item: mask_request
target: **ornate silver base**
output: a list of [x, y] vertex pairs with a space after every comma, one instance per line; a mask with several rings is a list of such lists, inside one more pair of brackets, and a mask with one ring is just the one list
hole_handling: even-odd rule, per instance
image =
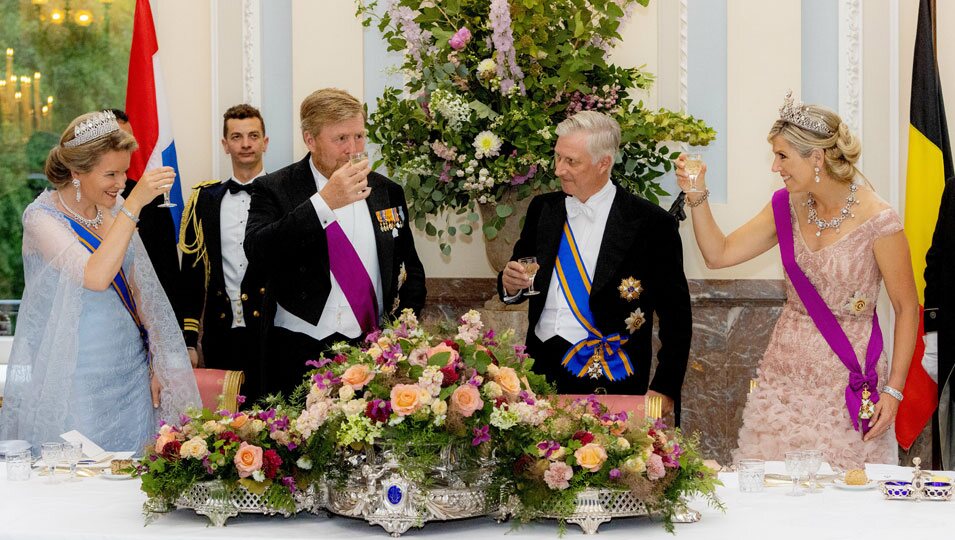
[[394, 537], [398, 537], [413, 527], [423, 527], [426, 522], [452, 520], [484, 516], [492, 512], [495, 506], [486, 501], [486, 491], [492, 469], [491, 465], [468, 471], [469, 484], [448, 467], [439, 467], [435, 472], [436, 484], [425, 488], [403, 475], [400, 465], [390, 451], [385, 451], [378, 460], [371, 455], [362, 466], [355, 466], [343, 484], [328, 483], [327, 508], [330, 513], [363, 519], [371, 525], [378, 525]]
[[276, 509], [267, 505], [264, 496], [252, 493], [240, 484], [218, 480], [197, 483], [189, 487], [173, 504], [157, 499], [148, 498], [143, 508], [147, 525], [156, 519], [160, 513], [167, 512], [175, 508], [193, 510], [197, 514], [206, 516], [214, 527], [223, 527], [229, 518], [235, 517], [241, 513], [255, 513], [269, 515], [279, 514], [286, 517], [306, 509], [313, 513], [320, 513], [325, 504], [325, 489], [321, 486], [310, 486], [306, 491], [300, 491], [295, 494], [295, 511], [291, 512], [286, 509]]

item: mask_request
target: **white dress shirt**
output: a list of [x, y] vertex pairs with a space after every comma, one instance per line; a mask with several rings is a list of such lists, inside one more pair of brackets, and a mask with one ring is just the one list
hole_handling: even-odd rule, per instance
[[[251, 199], [251, 195], [244, 192], [232, 193], [226, 191], [220, 204], [220, 228], [222, 267], [226, 293], [232, 307], [232, 328], [245, 327], [242, 302], [240, 298], [241, 292], [241, 285], [248, 265], [248, 261], [243, 246]], [[266, 172], [262, 171], [247, 183], [253, 182], [257, 178], [263, 176]], [[234, 177], [228, 181], [236, 181]]]
[[[378, 304], [377, 309], [381, 313], [383, 300], [381, 295], [382, 287], [374, 226], [371, 220], [367, 203], [364, 199], [333, 211], [319, 194], [328, 181], [317, 169], [310, 159], [309, 163], [318, 191], [310, 199], [324, 228], [337, 221], [356, 251], [373, 284]], [[330, 273], [331, 288], [318, 324], [313, 325], [292, 314], [278, 304], [274, 322], [276, 326], [304, 334], [321, 341], [336, 332], [350, 338], [361, 336], [361, 329], [356, 317], [335, 276]]]
[[[616, 187], [609, 180], [603, 188], [589, 198], [586, 203], [582, 203], [575, 197], [567, 197], [565, 201], [568, 211], [568, 221], [573, 231], [582, 260], [588, 275], [592, 280], [610, 210], [616, 194]], [[545, 304], [539, 320], [534, 330], [537, 337], [543, 342], [555, 336], [559, 336], [571, 343], [576, 343], [589, 335], [574, 316], [560, 288], [555, 266], [546, 295]], [[585, 208], [575, 209], [575, 205], [581, 205]]]

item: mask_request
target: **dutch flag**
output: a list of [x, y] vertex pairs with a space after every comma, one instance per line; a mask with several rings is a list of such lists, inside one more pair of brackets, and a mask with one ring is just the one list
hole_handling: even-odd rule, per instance
[[145, 170], [163, 166], [173, 167], [176, 172], [175, 182], [169, 197], [177, 206], [171, 209], [178, 239], [183, 207], [183, 197], [169, 110], [164, 88], [156, 33], [149, 0], [136, 0], [134, 24], [130, 54], [126, 100], [126, 111], [139, 146], [132, 156], [128, 176], [138, 180]]

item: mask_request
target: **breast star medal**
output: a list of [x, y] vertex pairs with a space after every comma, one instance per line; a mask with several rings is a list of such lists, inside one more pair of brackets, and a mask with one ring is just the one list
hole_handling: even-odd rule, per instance
[[632, 334], [636, 331], [640, 329], [646, 321], [645, 315], [640, 308], [638, 308], [631, 313], [629, 317], [625, 319], [625, 323], [630, 334]]
[[625, 300], [630, 301], [637, 300], [640, 296], [643, 290], [640, 280], [635, 279], [631, 276], [623, 279], [618, 287], [621, 297]]
[[861, 396], [862, 398], [859, 413], [859, 420], [868, 420], [873, 417], [875, 410], [875, 404], [870, 400], [871, 394], [868, 388], [867, 383], [863, 388]]

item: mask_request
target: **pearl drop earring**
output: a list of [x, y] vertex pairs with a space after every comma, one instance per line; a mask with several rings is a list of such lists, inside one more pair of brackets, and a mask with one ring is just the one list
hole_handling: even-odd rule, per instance
[[75, 189], [75, 198], [76, 202], [80, 202], [81, 200], [80, 185], [80, 181], [79, 179], [74, 177], [72, 180], [72, 184]]
[[814, 176], [815, 183], [820, 183], [820, 178], [819, 174], [820, 172], [820, 168], [818, 167], [814, 167], [815, 177]]

